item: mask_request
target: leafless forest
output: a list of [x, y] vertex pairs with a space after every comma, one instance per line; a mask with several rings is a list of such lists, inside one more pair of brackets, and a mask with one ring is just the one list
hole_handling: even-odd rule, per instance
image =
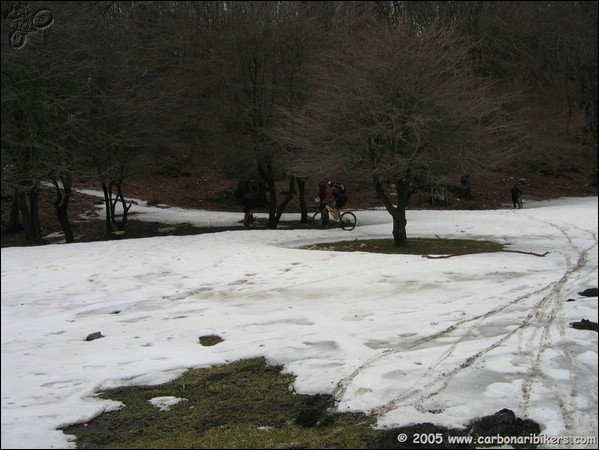
[[[70, 202], [77, 185], [94, 179], [104, 192], [106, 237], [127, 227], [127, 182], [138, 176], [180, 176], [196, 167], [216, 166], [221, 177], [259, 186], [268, 204], [268, 227], [276, 229], [280, 216], [293, 198], [303, 199], [306, 182], [331, 175], [365, 181], [393, 217], [395, 245], [406, 245], [405, 212], [413, 195], [458, 179], [466, 197], [471, 182], [486, 171], [524, 165], [530, 170], [558, 174], [566, 160], [575, 155], [591, 185], [597, 187], [597, 2], [393, 1], [246, 2], [242, 1], [163, 2], [111, 2], [2, 2], [2, 163], [3, 233], [23, 232], [29, 245], [43, 243], [39, 204], [41, 192], [49, 192], [67, 242], [74, 242], [69, 216]], [[124, 206], [125, 214], [116, 214], [118, 204]], [[288, 187], [283, 194], [278, 187], [283, 181]]]

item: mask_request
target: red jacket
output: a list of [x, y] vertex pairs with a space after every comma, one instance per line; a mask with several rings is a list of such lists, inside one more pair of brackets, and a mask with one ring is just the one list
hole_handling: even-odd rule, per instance
[[335, 188], [334, 185], [330, 185], [332, 186], [327, 186], [324, 197], [322, 201], [322, 202], [326, 204], [327, 202], [331, 201], [333, 197], [333, 193]]

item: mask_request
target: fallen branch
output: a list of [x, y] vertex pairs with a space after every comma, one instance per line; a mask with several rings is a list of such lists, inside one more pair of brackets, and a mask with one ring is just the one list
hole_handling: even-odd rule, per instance
[[[423, 258], [432, 259], [441, 259], [448, 258], [456, 256], [461, 256], [475, 254], [485, 253], [489, 253], [489, 251], [477, 251], [475, 252], [471, 252], [457, 253], [446, 255], [436, 256], [426, 255], [422, 255]], [[505, 252], [518, 253], [535, 256], [540, 257], [545, 257], [549, 252], [547, 251], [542, 254], [532, 252], [528, 252], [513, 250], [499, 250], [497, 251]]]
[[548, 251], [544, 252], [546, 253], [540, 254], [532, 252], [526, 252], [514, 250], [501, 250], [499, 251], [506, 252], [518, 253], [536, 256], [540, 257], [544, 257], [551, 252]]

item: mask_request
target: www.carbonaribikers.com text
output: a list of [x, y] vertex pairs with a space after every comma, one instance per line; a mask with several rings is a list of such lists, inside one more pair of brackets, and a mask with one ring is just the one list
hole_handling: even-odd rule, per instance
[[[442, 433], [414, 433], [411, 438], [413, 444], [443, 444], [446, 437], [448, 445], [531, 445], [597, 445], [597, 437], [593, 436], [553, 436], [543, 435], [507, 436], [496, 435], [486, 436], [446, 436]], [[397, 437], [398, 442], [407, 442], [409, 438], [406, 433], [400, 433]]]

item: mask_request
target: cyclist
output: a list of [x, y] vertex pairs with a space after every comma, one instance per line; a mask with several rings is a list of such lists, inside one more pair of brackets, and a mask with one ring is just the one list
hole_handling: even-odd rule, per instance
[[518, 182], [516, 182], [511, 189], [511, 194], [513, 205], [513, 209], [520, 208], [522, 208], [522, 202], [521, 198], [522, 194], [522, 191]]
[[331, 204], [334, 209], [335, 220], [339, 220], [341, 212], [340, 210], [347, 202], [349, 197], [348, 192], [344, 185], [342, 183], [333, 181], [332, 180], [327, 182], [326, 186], [325, 195], [323, 199], [323, 204]]

